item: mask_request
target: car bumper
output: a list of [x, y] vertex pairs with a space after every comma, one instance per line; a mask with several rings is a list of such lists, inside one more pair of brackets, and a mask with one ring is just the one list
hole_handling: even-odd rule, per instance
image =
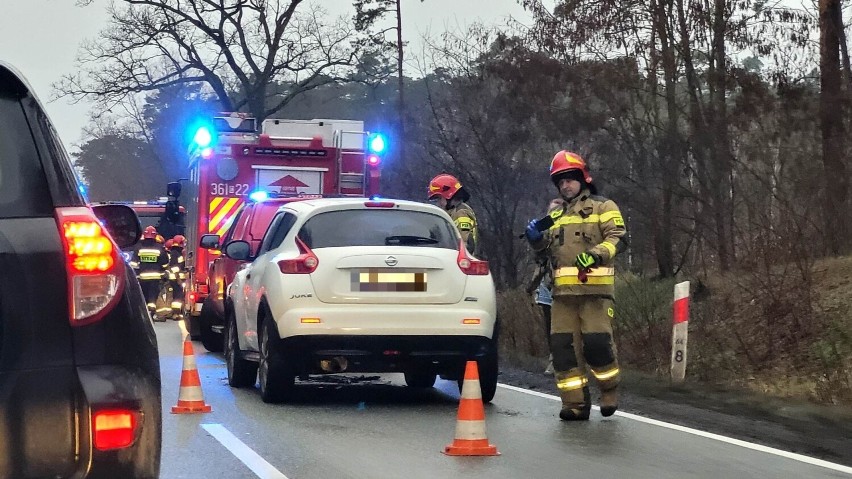
[[279, 337], [284, 338], [295, 336], [394, 336], [454, 336], [492, 338], [495, 323], [495, 314], [488, 310], [473, 308], [453, 308], [437, 305], [407, 305], [403, 307], [395, 305], [343, 305], [337, 306], [317, 305], [303, 308], [291, 308], [279, 313], [273, 312], [278, 327]]
[[485, 357], [494, 347], [493, 340], [483, 336], [387, 336], [365, 335], [352, 336], [344, 335], [306, 335], [289, 337], [280, 341], [279, 346], [300, 373], [317, 374], [339, 372], [402, 372], [410, 370], [431, 370], [437, 374], [458, 374], [467, 360]]

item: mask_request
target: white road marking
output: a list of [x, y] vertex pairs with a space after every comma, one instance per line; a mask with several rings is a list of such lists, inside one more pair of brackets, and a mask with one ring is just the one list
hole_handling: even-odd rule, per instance
[[[671, 429], [711, 439], [739, 446], [745, 448], [772, 454], [801, 462], [826, 468], [852, 475], [852, 467], [842, 465], [762, 445], [691, 428], [644, 417], [629, 413], [617, 411], [616, 415], [635, 420], [641, 422]], [[505, 384], [497, 384], [502, 388], [526, 394], [556, 401], [562, 401], [558, 396], [525, 389]], [[599, 410], [598, 406], [592, 405], [594, 409]]]
[[285, 475], [278, 470], [236, 437], [221, 424], [202, 424], [201, 426], [242, 462], [261, 479], [289, 479]]

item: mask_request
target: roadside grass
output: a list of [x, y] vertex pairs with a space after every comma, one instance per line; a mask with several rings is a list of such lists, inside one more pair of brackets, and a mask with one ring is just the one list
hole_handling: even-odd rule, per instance
[[[687, 383], [706, 387], [747, 392], [761, 396], [827, 405], [852, 406], [852, 256], [817, 261], [801, 274], [782, 265], [773, 265], [767, 269], [719, 275], [700, 281], [691, 278], [654, 280], [629, 274], [618, 275], [616, 286], [616, 319], [614, 326], [619, 358], [624, 368], [667, 382], [670, 376], [672, 295], [674, 283], [687, 279], [691, 280], [692, 297], [690, 307]], [[498, 314], [501, 319], [500, 344], [504, 360], [529, 371], [538, 371], [544, 367], [548, 353], [543, 318], [539, 309], [522, 290], [502, 291], [498, 297]]]

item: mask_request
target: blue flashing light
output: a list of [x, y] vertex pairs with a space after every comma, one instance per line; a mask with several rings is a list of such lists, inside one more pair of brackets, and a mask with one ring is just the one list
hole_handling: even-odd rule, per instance
[[261, 190], [257, 190], [253, 192], [249, 195], [250, 199], [255, 202], [262, 202], [268, 199], [269, 195], [267, 191]]
[[383, 135], [379, 134], [374, 134], [369, 138], [368, 145], [371, 152], [378, 153], [383, 153], [387, 146], [386, 141]]
[[378, 194], [373, 194], [375, 195], [372, 195], [368, 198], [372, 201], [374, 201], [378, 199], [382, 199], [382, 196]]
[[200, 126], [196, 131], [193, 137], [193, 141], [198, 147], [205, 148], [210, 146], [212, 142], [213, 137], [211, 132], [209, 128], [205, 126]]

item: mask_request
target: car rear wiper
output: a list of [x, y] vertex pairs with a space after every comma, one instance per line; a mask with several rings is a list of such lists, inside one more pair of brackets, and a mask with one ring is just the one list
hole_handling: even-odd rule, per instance
[[434, 244], [439, 242], [438, 240], [431, 238], [418, 236], [402, 235], [396, 235], [392, 236], [385, 237], [385, 245], [420, 244]]

